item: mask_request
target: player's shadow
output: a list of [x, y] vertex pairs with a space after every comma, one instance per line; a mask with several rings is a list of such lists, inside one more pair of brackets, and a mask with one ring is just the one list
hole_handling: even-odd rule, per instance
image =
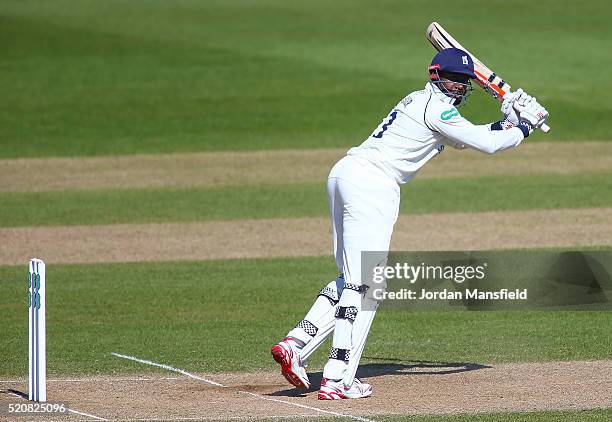
[[29, 400], [29, 396], [28, 393], [27, 393], [12, 389], [8, 389], [7, 391], [12, 394], [18, 396], [27, 400]]
[[[418, 375], [437, 376], [484, 369], [493, 367], [476, 363], [460, 362], [446, 362], [426, 361], [399, 359], [368, 357], [363, 356], [364, 360], [384, 361], [386, 363], [369, 363], [359, 366], [357, 373], [357, 377], [362, 378], [367, 378], [385, 375]], [[318, 391], [322, 377], [322, 372], [308, 373], [311, 384], [310, 389], [306, 391], [293, 388], [275, 392], [267, 395], [274, 396], [284, 396], [299, 397], [311, 392]]]

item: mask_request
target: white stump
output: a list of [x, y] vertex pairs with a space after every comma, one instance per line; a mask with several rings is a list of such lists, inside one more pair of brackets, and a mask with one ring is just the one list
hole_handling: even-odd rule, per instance
[[29, 400], [40, 402], [46, 402], [46, 300], [45, 265], [43, 261], [39, 259], [31, 259], [29, 263], [29, 273], [28, 277], [29, 293]]

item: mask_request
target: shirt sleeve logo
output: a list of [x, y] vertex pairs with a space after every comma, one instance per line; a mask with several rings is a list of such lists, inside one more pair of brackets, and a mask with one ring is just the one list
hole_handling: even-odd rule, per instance
[[447, 121], [454, 117], [459, 116], [459, 114], [458, 110], [454, 107], [450, 109], [443, 112], [442, 112], [440, 116], [442, 120]]

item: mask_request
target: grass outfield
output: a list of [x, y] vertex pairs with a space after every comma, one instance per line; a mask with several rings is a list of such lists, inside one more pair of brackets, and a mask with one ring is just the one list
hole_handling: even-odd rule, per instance
[[[301, 258], [297, 259], [235, 260], [200, 262], [79, 265], [47, 265], [48, 369], [52, 376], [141, 372], [146, 368], [111, 356], [111, 352], [133, 355], [197, 372], [246, 371], [275, 368], [268, 349], [302, 318], [320, 288], [335, 276], [331, 258]], [[479, 363], [611, 359], [612, 317], [611, 312], [548, 312], [544, 311], [516, 312], [414, 311], [382, 310], [374, 323], [362, 363], [430, 361]], [[0, 267], [0, 312], [3, 316], [3, 328], [0, 332], [0, 378], [24, 376], [27, 366], [27, 267]], [[321, 347], [311, 360], [311, 369], [322, 366], [326, 359], [327, 347]], [[237, 339], [248, 348], [236, 347]]]
[[[0, 47], [3, 53], [0, 116], [0, 157], [119, 154], [123, 153], [278, 148], [347, 147], [361, 142], [406, 92], [422, 88], [434, 50], [423, 36], [429, 21], [438, 20], [455, 36], [516, 87], [524, 87], [550, 109], [552, 132], [548, 135], [536, 134], [534, 138], [563, 140], [612, 139], [609, 117], [612, 113], [612, 104], [592, 101], [599, 93], [612, 91], [610, 78], [590, 78], [575, 70], [596, 59], [598, 69], [612, 68], [612, 56], [600, 53], [607, 50], [612, 37], [611, 19], [612, 3], [602, 0], [584, 2], [568, 11], [567, 6], [554, 0], [534, 2], [522, 0], [503, 10], [504, 25], [499, 25], [499, 9], [484, 0], [454, 2], [452, 7], [434, 7], [427, 1], [356, 2], [345, 0], [330, 3], [319, 0], [305, 3], [271, 0], [263, 2], [239, 1], [140, 1], [3, 1], [0, 5]], [[499, 119], [498, 103], [477, 89], [464, 113], [476, 122], [489, 122]]]
[[[324, 182], [314, 184], [273, 185], [196, 188], [171, 188], [96, 190], [32, 193], [0, 193], [0, 227], [53, 225], [100, 224], [241, 219], [246, 218], [283, 218], [328, 216], [328, 208]], [[566, 176], [553, 175], [468, 178], [449, 180], [416, 179], [403, 189], [401, 213], [460, 212], [599, 207], [612, 207], [612, 179], [608, 173], [597, 173]]]
[[[375, 421], [386, 422], [496, 422], [570, 422], [581, 421], [590, 422], [609, 421], [612, 416], [612, 409], [599, 409], [597, 410], [560, 411], [522, 412], [500, 413], [464, 414], [459, 414], [436, 416], [377, 416]], [[342, 420], [347, 422], [352, 419], [344, 418], [317, 418], [316, 421], [321, 422], [337, 422]], [[300, 418], [295, 419], [291, 418], [297, 422], [304, 420]], [[265, 421], [273, 422], [277, 419], [270, 419]], [[263, 419], [258, 422], [264, 422]]]
[[378, 420], [386, 422], [399, 422], [403, 421], [416, 422], [444, 422], [448, 421], [459, 422], [557, 422], [592, 421], [609, 421], [612, 414], [612, 409], [602, 409], [600, 410], [566, 411], [527, 412], [497, 413], [487, 413], [472, 415], [427, 416], [394, 417], [386, 418], [378, 418]]

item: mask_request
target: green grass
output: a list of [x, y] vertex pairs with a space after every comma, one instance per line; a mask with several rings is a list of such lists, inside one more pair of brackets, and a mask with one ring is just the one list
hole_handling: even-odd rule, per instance
[[436, 416], [406, 416], [388, 417], [376, 418], [382, 422], [399, 422], [403, 421], [414, 422], [444, 422], [448, 421], [459, 422], [562, 422], [589, 421], [608, 421], [612, 415], [612, 409], [598, 409], [596, 410], [562, 411], [515, 412], [505, 413], [491, 413]]
[[[442, 415], [396, 416], [369, 416], [369, 418], [382, 422], [494, 422], [570, 422], [583, 421], [604, 422], [609, 421], [612, 416], [612, 409], [595, 409], [593, 410], [561, 411], [512, 412], [496, 413], [462, 414]], [[325, 422], [349, 421], [349, 418], [317, 418], [316, 421]], [[270, 419], [265, 419], [258, 422], [268, 421], [273, 422], [276, 420]], [[291, 420], [301, 421], [306, 419], [299, 418], [295, 419]]]
[[[140, 263], [85, 265], [47, 265], [48, 369], [52, 376], [100, 373], [136, 373], [152, 369], [110, 356], [111, 352], [133, 355], [193, 371], [248, 371], [273, 368], [268, 349], [304, 316], [319, 289], [335, 276], [335, 266], [330, 258], [301, 258], [295, 259], [245, 260], [173, 263]], [[610, 359], [612, 312], [561, 311], [557, 312], [535, 311], [523, 312], [407, 311], [382, 309], [374, 323], [362, 362], [369, 369], [386, 371], [391, 366], [409, 364], [418, 361], [485, 363], [532, 361]], [[27, 269], [22, 266], [0, 266], [0, 313], [3, 317], [0, 333], [0, 377], [22, 376], [27, 367]], [[326, 358], [327, 347], [323, 347], [311, 359], [311, 370], [320, 369]], [[247, 347], [236, 347], [237, 341]]]
[[[423, 87], [427, 68], [434, 51], [423, 36], [428, 23], [435, 19], [512, 84], [535, 94], [550, 109], [552, 132], [545, 139], [612, 139], [611, 104], [593, 101], [600, 93], [612, 91], [612, 82], [608, 78], [587, 77], [577, 70], [597, 57], [597, 69], [612, 68], [612, 56], [604, 54], [612, 38], [610, 20], [612, 5], [605, 0], [595, 0], [569, 6], [553, 0], [534, 2], [520, 0], [504, 10], [504, 25], [499, 25], [499, 10], [483, 0], [455, 2], [452, 8], [433, 8], [425, 0], [372, 2], [343, 0], [331, 3], [318, 0], [304, 3], [275, 0], [257, 1], [103, 1], [82, 0], [32, 1], [7, 1], [0, 3], [0, 48], [3, 52], [0, 115], [0, 157], [119, 154], [123, 153], [277, 148], [346, 147], [360, 143], [406, 92]], [[477, 91], [464, 113], [478, 123], [499, 119], [498, 103]]]
[[[324, 183], [316, 184], [241, 186], [205, 188], [170, 188], [76, 191], [32, 193], [0, 193], [0, 227], [21, 226], [128, 223], [178, 221], [219, 220], [246, 218], [300, 217], [328, 216], [328, 207]], [[403, 189], [401, 213], [455, 212], [598, 207], [612, 207], [612, 178], [606, 173], [564, 176], [556, 175], [470, 178], [437, 180], [416, 179]]]
[[418, 416], [410, 417], [406, 416], [385, 418], [376, 418], [382, 422], [399, 422], [403, 421], [416, 422], [444, 422], [448, 421], [459, 422], [561, 422], [590, 421], [608, 421], [612, 415], [612, 409], [599, 409], [595, 410], [563, 411], [518, 412], [501, 413], [466, 414], [462, 415], [432, 416]]

